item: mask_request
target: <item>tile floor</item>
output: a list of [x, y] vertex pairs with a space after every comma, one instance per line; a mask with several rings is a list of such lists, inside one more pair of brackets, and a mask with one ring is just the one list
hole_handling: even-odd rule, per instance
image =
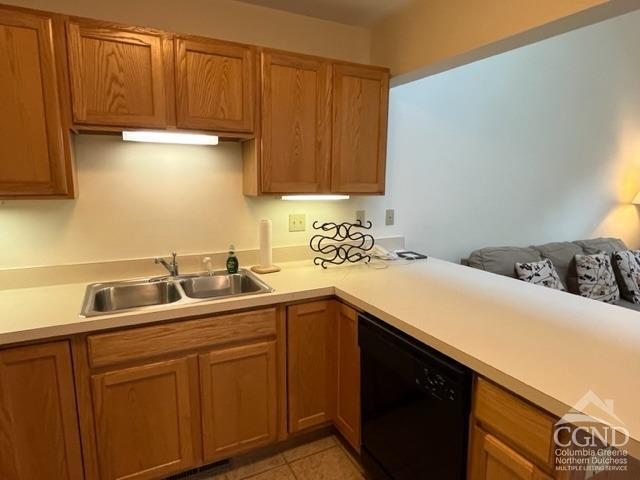
[[192, 480], [348, 480], [366, 480], [361, 467], [335, 436], [331, 435], [294, 447], [277, 454], [264, 457], [241, 460], [231, 467], [216, 474], [194, 476]]

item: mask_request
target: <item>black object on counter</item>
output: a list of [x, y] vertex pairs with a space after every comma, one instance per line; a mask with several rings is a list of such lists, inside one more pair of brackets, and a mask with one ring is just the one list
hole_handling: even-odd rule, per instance
[[329, 257], [314, 257], [314, 264], [319, 265], [326, 269], [328, 264], [334, 264], [338, 265], [347, 262], [355, 263], [361, 261], [370, 262], [371, 256], [365, 253], [372, 249], [375, 242], [372, 235], [357, 231], [357, 229], [363, 229], [367, 230], [371, 229], [372, 224], [369, 220], [365, 226], [360, 220], [353, 223], [346, 222], [339, 224], [332, 222], [320, 223], [314, 220], [313, 227], [316, 230], [321, 230], [327, 234], [316, 234], [310, 240], [310, 246], [311, 250], [328, 256]]

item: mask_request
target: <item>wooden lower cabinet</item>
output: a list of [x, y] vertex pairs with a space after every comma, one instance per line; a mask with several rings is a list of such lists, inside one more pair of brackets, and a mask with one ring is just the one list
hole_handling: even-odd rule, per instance
[[184, 357], [92, 376], [94, 407], [100, 476], [101, 480], [133, 479], [156, 479], [194, 466], [194, 439], [190, 379], [188, 358]]
[[553, 430], [556, 419], [552, 416], [486, 379], [478, 377], [475, 382], [473, 401], [472, 421], [469, 460], [469, 480], [547, 480], [553, 478], [549, 475], [554, 473], [554, 453]]
[[358, 344], [358, 320], [356, 311], [344, 304], [337, 304], [337, 374], [335, 426], [356, 451], [360, 451], [360, 352]]
[[551, 478], [534, 464], [489, 433], [484, 431], [479, 427], [473, 426], [469, 473], [469, 480], [551, 480]]
[[287, 312], [287, 322], [289, 427], [289, 432], [295, 432], [330, 422], [333, 418], [335, 406], [334, 396], [335, 388], [335, 371], [332, 364], [333, 354], [335, 304], [331, 299], [289, 306]]
[[203, 446], [205, 463], [223, 459], [276, 440], [277, 410], [276, 369], [276, 341], [270, 341], [213, 351], [199, 356], [201, 391]]
[[4, 480], [78, 480], [83, 478], [83, 474], [73, 376], [68, 341], [50, 343], [0, 350], [0, 478]]
[[350, 307], [334, 300], [327, 300], [301, 304], [288, 307], [287, 326], [289, 409], [289, 431], [294, 432], [332, 422], [354, 449], [360, 451], [360, 356], [357, 333], [357, 312]]

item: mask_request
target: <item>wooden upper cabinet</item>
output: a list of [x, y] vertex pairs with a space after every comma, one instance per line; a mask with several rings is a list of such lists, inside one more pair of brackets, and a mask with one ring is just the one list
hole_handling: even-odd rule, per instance
[[269, 51], [264, 51], [262, 57], [262, 141], [261, 164], [263, 193], [299, 193], [328, 192], [330, 188], [331, 122], [331, 101], [330, 64], [324, 60], [306, 56]]
[[93, 397], [100, 475], [100, 480], [135, 480], [159, 478], [193, 467], [195, 462], [194, 446], [197, 438], [193, 431], [192, 387], [190, 382], [189, 363], [187, 357], [104, 373], [92, 376]]
[[62, 110], [63, 100], [67, 98], [64, 64], [58, 63], [60, 55], [64, 55], [64, 31], [61, 21], [58, 17], [0, 7], [0, 111], [0, 197], [10, 198], [40, 196], [67, 197], [73, 196], [73, 178], [69, 131], [62, 129], [66, 118]]
[[209, 462], [231, 457], [240, 453], [266, 444], [275, 440], [277, 417], [276, 341], [272, 341], [212, 351], [199, 356], [201, 389], [202, 421], [204, 461]]
[[256, 72], [254, 48], [225, 42], [206, 39], [178, 38], [175, 43], [177, 112], [177, 124], [179, 128], [201, 129], [219, 131], [252, 132], [254, 128], [254, 115]]
[[67, 25], [68, 51], [73, 105], [73, 115], [75, 123], [102, 126], [165, 127], [167, 123], [167, 86], [164, 55], [165, 43], [172, 44], [161, 33], [140, 28], [119, 26], [99, 22], [80, 20], [70, 20]]
[[384, 193], [385, 185], [385, 175], [389, 74], [388, 70], [379, 68], [344, 64], [334, 64], [333, 69], [333, 130], [331, 190], [337, 193]]
[[73, 376], [68, 342], [52, 343], [0, 350], [0, 433], [0, 477], [4, 480], [33, 480], [37, 479], [82, 480], [83, 474]]

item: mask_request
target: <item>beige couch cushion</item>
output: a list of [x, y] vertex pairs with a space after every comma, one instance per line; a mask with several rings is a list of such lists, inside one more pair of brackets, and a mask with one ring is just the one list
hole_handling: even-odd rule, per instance
[[472, 252], [468, 260], [469, 266], [490, 272], [514, 278], [517, 278], [515, 267], [516, 263], [538, 262], [543, 259], [535, 249], [527, 247], [487, 247]]
[[578, 289], [577, 274], [575, 264], [575, 255], [584, 254], [585, 252], [581, 246], [573, 242], [553, 242], [541, 245], [531, 247], [539, 252], [542, 257], [550, 259], [556, 269], [561, 280], [569, 292], [576, 294], [578, 293]]

